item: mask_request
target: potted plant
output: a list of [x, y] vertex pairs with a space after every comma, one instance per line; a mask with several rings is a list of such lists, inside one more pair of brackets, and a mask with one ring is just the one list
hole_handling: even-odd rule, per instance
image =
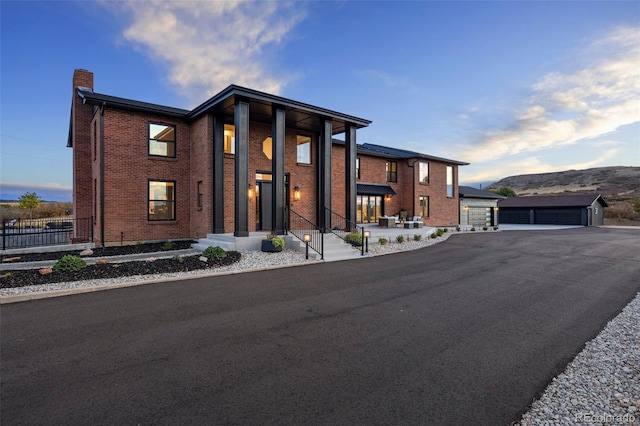
[[272, 234], [262, 241], [261, 250], [264, 252], [280, 252], [285, 247], [285, 243], [283, 238], [275, 234]]

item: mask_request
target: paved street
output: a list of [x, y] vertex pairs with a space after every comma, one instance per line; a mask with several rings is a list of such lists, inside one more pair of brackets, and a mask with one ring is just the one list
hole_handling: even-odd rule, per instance
[[640, 231], [580, 228], [554, 231], [518, 231], [453, 235], [446, 242], [415, 251], [363, 259], [156, 284], [1, 306], [1, 423], [9, 425], [265, 424], [318, 425], [505, 425], [516, 419], [546, 385], [640, 290]]

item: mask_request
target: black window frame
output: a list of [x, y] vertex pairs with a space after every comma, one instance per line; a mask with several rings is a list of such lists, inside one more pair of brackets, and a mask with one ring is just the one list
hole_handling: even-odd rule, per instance
[[395, 161], [387, 160], [385, 165], [387, 182], [397, 182], [397, 161]]
[[[147, 125], [148, 129], [148, 154], [150, 157], [161, 158], [176, 158], [177, 154], [177, 126], [174, 124], [148, 121]], [[174, 138], [172, 142], [152, 138], [151, 131], [151, 127], [152, 125], [169, 127], [173, 128], [173, 132]], [[152, 142], [161, 143], [166, 144], [173, 143], [173, 155], [169, 155], [153, 154], [151, 151]]]
[[[175, 221], [177, 216], [176, 202], [177, 188], [177, 184], [175, 180], [155, 179], [148, 179], [147, 188], [147, 212], [148, 216], [147, 220], [150, 222], [164, 222]], [[161, 200], [151, 199], [150, 193], [152, 181], [154, 183], [173, 183], [173, 200]], [[155, 219], [151, 217], [151, 202], [160, 202], [171, 203], [172, 207], [172, 218], [166, 219]]]
[[[447, 198], [455, 198], [455, 177], [454, 166], [450, 165], [447, 165], [445, 171], [446, 169], [445, 183], [446, 181], [446, 190]], [[451, 183], [449, 184], [449, 172], [450, 170], [451, 178]]]
[[[300, 165], [313, 165], [313, 137], [310, 135], [302, 133], [296, 133], [296, 163]], [[309, 139], [309, 143], [308, 162], [299, 162], [299, 152], [298, 150], [301, 144], [300, 145], [298, 138], [300, 137], [304, 137]]]
[[[419, 209], [421, 217], [426, 218], [430, 217], [430, 196], [426, 195], [420, 195], [419, 198]], [[425, 206], [427, 214], [425, 216], [424, 214], [424, 210]], [[426, 198], [426, 205], [424, 204], [423, 200], [425, 200]]]
[[[418, 168], [419, 176], [419, 183], [422, 184], [429, 184], [430, 180], [430, 166], [428, 161], [420, 161], [419, 164]], [[426, 179], [426, 181], [421, 178], [421, 164], [425, 164], [427, 168]]]
[[200, 212], [203, 208], [203, 199], [204, 193], [203, 189], [204, 185], [202, 180], [198, 181], [197, 182], [197, 208]]

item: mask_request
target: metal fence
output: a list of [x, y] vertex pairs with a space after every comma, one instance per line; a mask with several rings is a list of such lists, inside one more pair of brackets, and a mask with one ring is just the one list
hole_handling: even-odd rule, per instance
[[93, 242], [93, 217], [87, 218], [76, 219], [69, 218], [22, 219], [2, 220], [2, 227], [1, 231], [2, 239], [2, 250], [41, 246], [70, 244], [72, 242], [76, 243], [89, 242]]

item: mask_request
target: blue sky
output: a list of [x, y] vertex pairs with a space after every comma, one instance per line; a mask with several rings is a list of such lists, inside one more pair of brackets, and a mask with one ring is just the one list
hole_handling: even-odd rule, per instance
[[71, 200], [72, 152], [66, 147], [72, 91], [71, 80], [75, 67], [93, 71], [96, 92], [176, 107], [192, 108], [230, 84], [238, 84], [371, 120], [371, 126], [358, 132], [357, 141], [391, 146], [472, 163], [460, 168], [460, 183], [477, 186], [511, 175], [605, 166], [640, 166], [640, 2], [454, 2], [393, 2], [373, 1], [251, 2], [69, 1], [0, 1], [1, 54], [0, 61], [0, 199], [10, 199], [32, 190], [49, 200]]

